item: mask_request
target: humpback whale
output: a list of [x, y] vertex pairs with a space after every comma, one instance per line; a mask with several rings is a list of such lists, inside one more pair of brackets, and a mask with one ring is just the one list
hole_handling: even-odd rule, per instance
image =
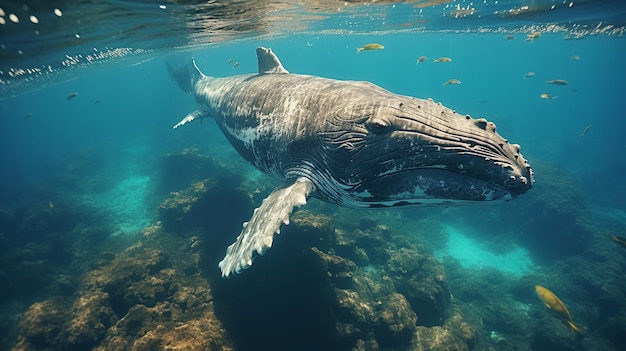
[[511, 144], [497, 133], [494, 123], [460, 114], [430, 99], [422, 99], [394, 94], [369, 82], [336, 80], [314, 76], [289, 73], [271, 49], [261, 47], [256, 50], [258, 61], [258, 73], [221, 78], [203, 75], [194, 61], [183, 67], [168, 66], [169, 73], [183, 91], [194, 95], [199, 107], [175, 125], [175, 129], [194, 120], [210, 117], [214, 119], [221, 130], [240, 155], [263, 172], [283, 181], [283, 185], [271, 193], [254, 212], [233, 244], [228, 247], [224, 258], [219, 264], [223, 277], [229, 277], [252, 265], [253, 260], [272, 246], [274, 235], [279, 233], [282, 226], [288, 224], [294, 208], [304, 205], [310, 197], [348, 207], [388, 207], [408, 205], [446, 205], [511, 199], [529, 190], [533, 183], [533, 171], [521, 154], [519, 145]]

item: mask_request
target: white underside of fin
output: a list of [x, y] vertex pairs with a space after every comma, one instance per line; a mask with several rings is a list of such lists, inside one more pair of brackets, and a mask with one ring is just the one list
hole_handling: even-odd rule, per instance
[[196, 110], [189, 114], [174, 126], [173, 125], [173, 129], [175, 129], [181, 126], [197, 119], [201, 119], [205, 116], [205, 112], [201, 110]]
[[228, 247], [224, 258], [219, 264], [223, 277], [228, 277], [232, 274], [236, 274], [252, 265], [253, 257], [255, 252], [262, 255], [272, 246], [274, 234], [279, 234], [282, 225], [288, 225], [290, 216], [294, 208], [304, 205], [309, 194], [315, 188], [312, 182], [306, 178], [300, 177], [292, 185], [275, 190], [264, 200], [259, 208], [255, 209], [251, 220], [244, 224], [242, 231], [235, 242]]

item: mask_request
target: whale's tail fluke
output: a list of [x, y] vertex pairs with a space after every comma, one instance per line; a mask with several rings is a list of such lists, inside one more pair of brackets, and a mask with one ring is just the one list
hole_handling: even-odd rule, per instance
[[168, 62], [166, 62], [167, 69], [170, 74], [172, 78], [179, 86], [182, 90], [188, 94], [193, 92], [194, 86], [199, 80], [205, 76], [199, 69], [196, 64], [193, 58], [189, 64], [175, 67]]

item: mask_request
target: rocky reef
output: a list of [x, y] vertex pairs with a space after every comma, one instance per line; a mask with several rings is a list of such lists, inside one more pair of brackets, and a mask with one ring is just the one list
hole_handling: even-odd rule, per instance
[[[158, 225], [144, 229], [142, 240], [121, 253], [103, 258], [98, 267], [85, 273], [81, 278], [75, 293], [68, 297], [54, 297], [32, 304], [22, 317], [19, 326], [20, 332], [15, 350], [43, 350], [51, 349], [74, 350], [143, 350], [174, 349], [197, 350], [228, 350], [233, 345], [219, 320], [215, 317], [211, 290], [205, 279], [197, 279], [199, 269], [193, 263], [198, 253], [188, 239], [164, 235]], [[186, 259], [181, 255], [182, 251], [189, 255]]]
[[[615, 330], [625, 327], [623, 285], [617, 278], [626, 265], [618, 247], [608, 242], [593, 242], [589, 222], [581, 222], [579, 212], [568, 218], [559, 199], [536, 195], [533, 206], [520, 204], [514, 209], [526, 213], [522, 228], [540, 228], [552, 217], [573, 224], [563, 238], [577, 230], [586, 230], [589, 245], [581, 256], [571, 254], [583, 249], [563, 252], [564, 257], [554, 264], [514, 279], [495, 269], [467, 270], [452, 258], [436, 259], [429, 238], [446, 238], [438, 222], [446, 219], [443, 213], [406, 224], [408, 213], [337, 209], [312, 199], [306, 209], [298, 210], [274, 242], [274, 247], [241, 275], [222, 280], [217, 264], [254, 208], [271, 189], [273, 184], [241, 176], [232, 168], [191, 149], [162, 157], [160, 182], [155, 184], [155, 193], [160, 194], [153, 223], [134, 236], [108, 236], [113, 230], [68, 207], [67, 213], [55, 214], [42, 202], [17, 211], [0, 211], [0, 236], [3, 261], [0, 282], [13, 288], [1, 298], [13, 301], [32, 282], [44, 293], [22, 298], [23, 311], [6, 314], [1, 325], [3, 350], [345, 350], [349, 351], [424, 350], [614, 350], [626, 340]], [[564, 298], [577, 323], [586, 330], [585, 337], [577, 336], [545, 310], [532, 291], [535, 284], [547, 285]], [[491, 217], [493, 226], [504, 226], [508, 212], [491, 209], [481, 215]], [[543, 201], [544, 216], [537, 215], [537, 203]], [[583, 302], [596, 295], [602, 303]], [[562, 186], [553, 185], [550, 191], [561, 193]], [[581, 298], [572, 304], [572, 295]], [[563, 190], [564, 196], [576, 196]]]

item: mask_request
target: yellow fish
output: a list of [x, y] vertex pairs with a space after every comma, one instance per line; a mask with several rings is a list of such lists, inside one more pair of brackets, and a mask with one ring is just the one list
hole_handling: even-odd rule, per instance
[[551, 310], [569, 326], [573, 330], [576, 332], [580, 332], [579, 328], [573, 323], [571, 316], [568, 310], [561, 300], [554, 294], [549, 290], [541, 286], [537, 285], [535, 289], [539, 298], [540, 298], [547, 308]]
[[461, 81], [457, 79], [451, 79], [447, 81], [443, 84], [443, 86], [450, 85], [461, 84]]
[[420, 64], [419, 63], [427, 61], [427, 57], [425, 56], [421, 56], [417, 59], [416, 64]]
[[558, 98], [556, 96], [552, 96], [550, 93], [544, 92], [545, 93], [541, 93], [540, 96], [541, 99], [554, 99]]
[[235, 62], [233, 65], [233, 68], [237, 68], [240, 64], [239, 62]]
[[531, 41], [541, 36], [541, 32], [537, 31], [536, 31], [529, 34], [527, 34], [527, 41]]
[[234, 59], [233, 58], [229, 58], [227, 62], [229, 64], [233, 63]]
[[380, 44], [372, 43], [371, 44], [367, 44], [361, 47], [356, 48], [356, 52], [357, 54], [361, 52], [362, 51], [381, 50], [384, 49], [384, 46]]
[[441, 57], [436, 59], [432, 62], [441, 63], [451, 62], [452, 60], [452, 59], [447, 57]]
[[49, 208], [50, 210], [54, 209], [54, 205], [52, 201], [50, 199], [49, 204]]
[[626, 238], [618, 236], [612, 235], [611, 234], [611, 239], [623, 247], [626, 248]]

